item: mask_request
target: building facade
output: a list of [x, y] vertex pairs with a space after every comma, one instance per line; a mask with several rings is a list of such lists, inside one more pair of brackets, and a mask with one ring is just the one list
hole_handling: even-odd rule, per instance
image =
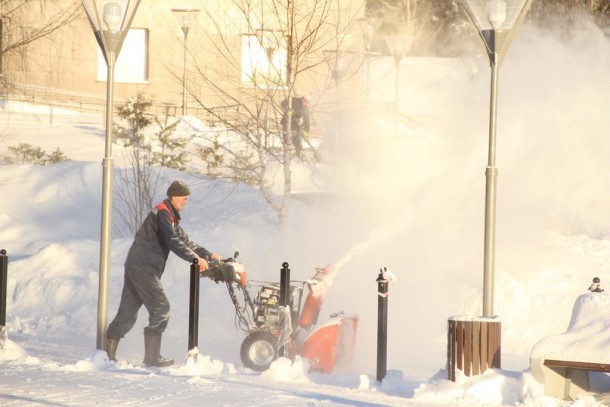
[[[331, 97], [337, 92], [329, 91], [335, 86], [343, 86], [346, 100], [354, 99], [360, 93], [358, 75], [361, 57], [362, 39], [357, 21], [364, 13], [364, 2], [359, 0], [308, 0], [295, 4], [285, 1], [267, 0], [246, 2], [224, 1], [201, 1], [169, 2], [161, 0], [141, 0], [129, 32], [119, 53], [115, 68], [114, 93], [117, 101], [142, 94], [158, 103], [181, 107], [186, 94], [188, 113], [199, 106], [220, 107], [232, 101], [237, 104], [253, 94], [253, 89], [290, 88], [291, 94], [308, 94], [320, 100]], [[106, 91], [106, 64], [82, 4], [69, 0], [48, 0], [39, 2], [38, 14], [27, 8], [4, 19], [2, 74], [7, 82], [18, 85], [24, 84], [104, 96]], [[42, 26], [69, 7], [74, 7], [75, 13], [71, 20], [47, 35], [18, 48], [8, 49], [7, 44], [16, 41], [18, 29], [32, 25]], [[186, 35], [181, 25], [183, 14], [172, 9], [198, 10]], [[339, 72], [339, 55], [357, 55]], [[348, 81], [350, 85], [339, 85], [339, 73]], [[128, 0], [109, 0], [119, 4]]]

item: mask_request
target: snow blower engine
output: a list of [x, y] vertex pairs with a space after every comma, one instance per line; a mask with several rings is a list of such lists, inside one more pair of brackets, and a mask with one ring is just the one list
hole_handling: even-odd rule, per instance
[[[238, 252], [231, 259], [210, 261], [208, 270], [200, 273], [201, 277], [208, 277], [218, 283], [225, 283], [236, 312], [236, 326], [246, 334], [239, 353], [244, 366], [257, 371], [267, 370], [283, 349], [283, 355], [292, 359], [297, 355], [308, 359], [311, 371], [330, 373], [346, 368], [353, 355], [358, 322], [358, 316], [347, 316], [342, 313], [331, 315], [331, 319], [319, 327], [315, 328], [324, 298], [333, 281], [337, 271], [335, 267], [318, 268], [311, 280], [290, 282], [289, 303], [287, 307], [280, 306], [280, 283], [264, 283], [253, 284], [247, 280], [246, 272], [242, 263], [237, 262]], [[259, 288], [255, 298], [251, 297], [249, 290], [255, 286]], [[308, 292], [303, 307], [302, 300], [306, 286]], [[237, 292], [241, 292], [241, 303]]]

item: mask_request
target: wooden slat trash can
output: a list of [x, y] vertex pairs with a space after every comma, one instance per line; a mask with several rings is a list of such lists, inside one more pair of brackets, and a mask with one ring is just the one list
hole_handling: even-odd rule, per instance
[[501, 368], [501, 321], [497, 318], [458, 316], [448, 318], [447, 368], [449, 381], [456, 381], [456, 370], [461, 370], [467, 377], [482, 374], [489, 368]]

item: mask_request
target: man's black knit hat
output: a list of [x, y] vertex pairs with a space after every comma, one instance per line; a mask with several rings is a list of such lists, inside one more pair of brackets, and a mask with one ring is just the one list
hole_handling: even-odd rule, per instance
[[190, 195], [190, 191], [188, 187], [183, 182], [179, 181], [174, 181], [169, 187], [167, 191], [167, 195], [168, 197], [179, 196], [186, 196]]

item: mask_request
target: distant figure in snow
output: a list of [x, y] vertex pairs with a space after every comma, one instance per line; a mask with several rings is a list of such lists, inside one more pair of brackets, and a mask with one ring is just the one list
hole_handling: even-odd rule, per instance
[[296, 155], [300, 158], [302, 149], [302, 137], [308, 137], [310, 130], [310, 111], [308, 98], [305, 96], [295, 97], [292, 98], [292, 105], [291, 109], [287, 109], [288, 103], [288, 98], [281, 102], [281, 106], [284, 111], [282, 119], [282, 127], [285, 139], [287, 137], [288, 121], [288, 110], [290, 110], [291, 116], [291, 141], [295, 148]]
[[588, 289], [589, 291], [599, 293], [604, 291], [600, 286], [600, 280], [598, 277], [594, 277], [593, 279], [593, 283], [591, 285]]
[[116, 352], [119, 341], [129, 332], [136, 322], [139, 309], [144, 305], [149, 314], [148, 325], [144, 330], [145, 357], [143, 363], [147, 367], [161, 367], [171, 365], [175, 362], [160, 355], [161, 336], [168, 324], [170, 313], [170, 304], [162, 286], [161, 279], [170, 250], [187, 262], [197, 258], [200, 271], [208, 270], [208, 261], [222, 259], [222, 257], [209, 251], [190, 240], [187, 234], [179, 224], [181, 219], [180, 212], [187, 203], [190, 192], [188, 187], [180, 181], [174, 181], [167, 190], [167, 199], [157, 205], [148, 215], [136, 234], [125, 262], [124, 283], [117, 314], [108, 327], [106, 349], [109, 360], [116, 361]]

